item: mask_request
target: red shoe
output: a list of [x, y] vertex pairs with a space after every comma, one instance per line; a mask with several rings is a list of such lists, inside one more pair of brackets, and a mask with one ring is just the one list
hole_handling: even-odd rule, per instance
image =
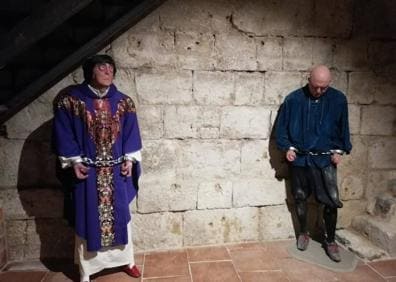
[[139, 278], [141, 275], [141, 274], [139, 270], [136, 266], [135, 264], [132, 268], [127, 267], [129, 266], [124, 267], [123, 271], [130, 276], [135, 278]]

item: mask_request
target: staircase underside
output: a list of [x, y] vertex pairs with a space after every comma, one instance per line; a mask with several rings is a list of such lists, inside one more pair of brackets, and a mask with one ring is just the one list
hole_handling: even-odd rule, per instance
[[0, 8], [0, 124], [2, 124], [19, 111], [72, 71], [87, 57], [100, 51], [114, 39], [141, 20], [166, 0], [4, 0]]

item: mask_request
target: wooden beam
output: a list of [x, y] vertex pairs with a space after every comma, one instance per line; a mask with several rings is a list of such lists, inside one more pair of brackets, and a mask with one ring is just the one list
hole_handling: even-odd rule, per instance
[[75, 52], [34, 82], [27, 87], [5, 106], [9, 109], [2, 113], [0, 111], [0, 125], [3, 123], [38, 97], [73, 70], [78, 67], [85, 58], [98, 52], [101, 50], [122, 33], [137, 23], [167, 0], [145, 0], [119, 19], [113, 24], [109, 26], [98, 35], [80, 48]]
[[0, 51], [0, 68], [9, 62], [11, 59], [25, 50], [31, 45], [47, 35], [72, 16], [92, 2], [94, 0], [53, 0], [44, 6], [45, 7], [38, 8], [29, 16], [23, 20], [0, 39]]

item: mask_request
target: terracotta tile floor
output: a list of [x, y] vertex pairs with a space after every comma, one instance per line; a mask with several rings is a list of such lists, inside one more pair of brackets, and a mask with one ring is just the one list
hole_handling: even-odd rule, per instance
[[[360, 261], [354, 272], [344, 273], [338, 273], [296, 260], [287, 253], [286, 249], [293, 241], [277, 241], [273, 242], [237, 244], [221, 246], [200, 247], [160, 252], [148, 252], [136, 255], [135, 260], [143, 275], [138, 279], [130, 278], [118, 268], [105, 270], [91, 277], [92, 281], [99, 282], [131, 282], [135, 281], [146, 282], [231, 282], [290, 281], [318, 282], [325, 281], [359, 282], [382, 281], [396, 282], [396, 259], [371, 262]], [[55, 282], [78, 281], [78, 273], [76, 268], [70, 264], [58, 265], [51, 267], [45, 264], [52, 272], [43, 268], [32, 271], [32, 267], [21, 265], [0, 273], [0, 282]]]

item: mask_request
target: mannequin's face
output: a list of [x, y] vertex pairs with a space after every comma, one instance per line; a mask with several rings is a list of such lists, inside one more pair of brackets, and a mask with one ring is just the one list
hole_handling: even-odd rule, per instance
[[105, 64], [99, 64], [95, 65], [94, 69], [93, 69], [92, 86], [99, 89], [101, 88], [105, 88], [109, 87], [112, 83], [114, 78], [114, 69], [112, 65], [107, 63], [103, 63]]
[[310, 79], [309, 77], [309, 88], [310, 92], [313, 97], [318, 98], [324, 94], [328, 88], [330, 83], [329, 79], [324, 79], [324, 80], [313, 78], [315, 77], [311, 77]]

